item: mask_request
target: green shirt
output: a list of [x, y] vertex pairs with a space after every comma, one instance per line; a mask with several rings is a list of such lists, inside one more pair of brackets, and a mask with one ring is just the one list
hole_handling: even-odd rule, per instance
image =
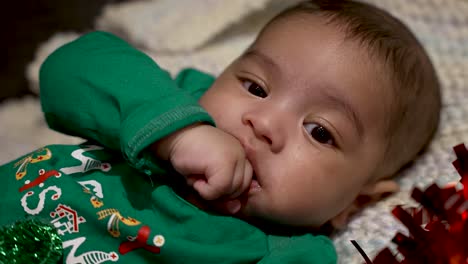
[[174, 81], [148, 57], [112, 34], [97, 32], [86, 35], [54, 52], [46, 61], [41, 69], [41, 98], [45, 115], [50, 126], [56, 130], [88, 139], [103, 145], [81, 145], [77, 146], [55, 145], [42, 148], [0, 168], [0, 177], [4, 177], [0, 192], [5, 198], [0, 205], [2, 212], [10, 212], [0, 216], [0, 225], [6, 225], [25, 217], [35, 217], [54, 225], [62, 237], [64, 249], [64, 263], [207, 263], [336, 263], [336, 253], [328, 237], [309, 234], [291, 237], [270, 235], [239, 219], [228, 216], [215, 215], [201, 210], [178, 196], [163, 178], [171, 172], [144, 151], [151, 143], [170, 133], [195, 122], [206, 122], [214, 125], [213, 120], [196, 101], [213, 81], [212, 77], [194, 70], [183, 71]]

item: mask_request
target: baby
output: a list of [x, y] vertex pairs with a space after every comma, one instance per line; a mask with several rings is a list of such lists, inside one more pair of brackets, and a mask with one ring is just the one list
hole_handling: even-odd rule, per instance
[[[402, 167], [411, 162], [430, 140], [438, 125], [440, 106], [439, 84], [433, 67], [422, 46], [404, 25], [386, 12], [367, 4], [351, 1], [332, 1], [317, 0], [304, 2], [279, 14], [264, 27], [252, 45], [215, 80], [211, 76], [192, 69], [183, 71], [174, 80], [148, 57], [113, 35], [101, 32], [90, 33], [54, 52], [42, 66], [40, 80], [42, 105], [49, 126], [62, 132], [82, 137], [103, 146], [50, 146], [0, 168], [0, 174], [8, 182], [0, 190], [7, 198], [1, 206], [11, 214], [0, 216], [0, 225], [6, 225], [24, 215], [50, 217], [62, 238], [66, 263], [74, 263], [96, 251], [110, 261], [136, 262], [203, 263], [335, 263], [336, 257], [331, 243], [327, 237], [310, 234], [326, 226], [342, 228], [351, 215], [366, 204], [396, 191], [399, 186], [391, 179]], [[58, 215], [64, 212], [75, 216], [73, 224], [60, 222]], [[27, 166], [42, 169], [35, 180]], [[104, 228], [111, 236], [102, 235]]]
[[403, 166], [414, 159], [416, 155], [430, 139], [437, 126], [440, 107], [440, 99], [438, 81], [431, 64], [423, 49], [406, 27], [389, 15], [364, 4], [358, 4], [351, 1], [309, 1], [282, 13], [269, 23], [250, 47], [221, 74], [199, 101], [215, 121], [217, 129], [207, 125], [198, 124], [173, 134], [154, 146], [160, 156], [170, 160], [175, 169], [184, 175], [203, 175], [202, 179], [195, 181], [189, 180], [204, 199], [211, 200], [224, 195], [234, 198], [243, 193], [248, 193], [242, 203], [229, 203], [230, 211], [242, 217], [265, 220], [288, 225], [318, 227], [331, 220], [336, 227], [344, 224], [349, 214], [362, 204], [363, 198], [357, 203], [351, 202], [360, 196], [373, 200], [396, 190], [397, 186], [390, 178]]

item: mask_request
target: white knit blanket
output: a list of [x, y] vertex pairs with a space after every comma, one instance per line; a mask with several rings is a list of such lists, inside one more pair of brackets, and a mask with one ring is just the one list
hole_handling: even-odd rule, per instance
[[[401, 173], [399, 180], [403, 191], [365, 210], [352, 220], [348, 228], [333, 238], [339, 255], [339, 263], [362, 263], [363, 260], [348, 240], [355, 239], [371, 257], [387, 245], [397, 230], [406, 231], [389, 212], [397, 204], [413, 204], [409, 197], [409, 191], [415, 186], [424, 187], [434, 182], [442, 184], [459, 179], [451, 164], [455, 157], [451, 149], [456, 144], [468, 141], [468, 0], [366, 0], [386, 9], [404, 21], [416, 34], [430, 53], [440, 77], [443, 88], [443, 111], [439, 130], [427, 153], [418, 159], [412, 167]], [[121, 36], [156, 59], [161, 66], [174, 73], [185, 67], [193, 66], [216, 75], [249, 45], [262, 25], [277, 11], [297, 1], [265, 0], [236, 0], [230, 1], [208, 0], [154, 0], [152, 1], [135, 1], [118, 5], [109, 5], [96, 21], [96, 29], [103, 29]], [[17, 101], [7, 102], [0, 106], [0, 144], [2, 148], [0, 155], [1, 164], [19, 155], [46, 144], [57, 143], [76, 143], [81, 140], [68, 137], [49, 131], [44, 123], [37, 99], [28, 98]], [[58, 46], [75, 38], [81, 33], [61, 33], [54, 36], [37, 50], [37, 57], [26, 70], [26, 74], [33, 90], [37, 91], [37, 74], [39, 65], [50, 52]]]

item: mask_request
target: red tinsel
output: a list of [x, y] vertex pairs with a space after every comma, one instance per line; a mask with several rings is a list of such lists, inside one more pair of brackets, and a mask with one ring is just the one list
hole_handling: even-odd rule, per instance
[[395, 207], [391, 213], [407, 227], [410, 235], [408, 236], [398, 232], [391, 241], [397, 246], [398, 253], [398, 259], [388, 247], [384, 249], [371, 261], [355, 241], [352, 242], [364, 258], [367, 264], [468, 264], [468, 151], [463, 143], [454, 147], [457, 159], [452, 163], [461, 177], [460, 183], [464, 187], [458, 191], [454, 184], [440, 189], [435, 183], [423, 191], [417, 188], [413, 189], [411, 197], [420, 204], [420, 208], [404, 209], [400, 206]]

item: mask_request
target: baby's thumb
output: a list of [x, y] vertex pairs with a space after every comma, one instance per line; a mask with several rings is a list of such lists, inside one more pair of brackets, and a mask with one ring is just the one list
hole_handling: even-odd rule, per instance
[[239, 199], [229, 200], [221, 199], [217, 199], [219, 200], [212, 201], [210, 202], [212, 207], [217, 211], [223, 214], [232, 215], [233, 215], [239, 212], [241, 208], [241, 203]]
[[199, 194], [203, 199], [209, 201], [214, 200], [219, 198], [222, 194], [216, 187], [209, 183], [204, 179], [198, 179], [194, 181], [193, 186], [193, 187]]
[[193, 182], [192, 186], [205, 201], [207, 201], [210, 206], [211, 207], [218, 212], [229, 215], [233, 215], [239, 212], [241, 208], [241, 203], [239, 199], [230, 200], [224, 199], [218, 199], [220, 195], [214, 195], [215, 192], [209, 184], [203, 179], [188, 178], [187, 181], [191, 180]]

